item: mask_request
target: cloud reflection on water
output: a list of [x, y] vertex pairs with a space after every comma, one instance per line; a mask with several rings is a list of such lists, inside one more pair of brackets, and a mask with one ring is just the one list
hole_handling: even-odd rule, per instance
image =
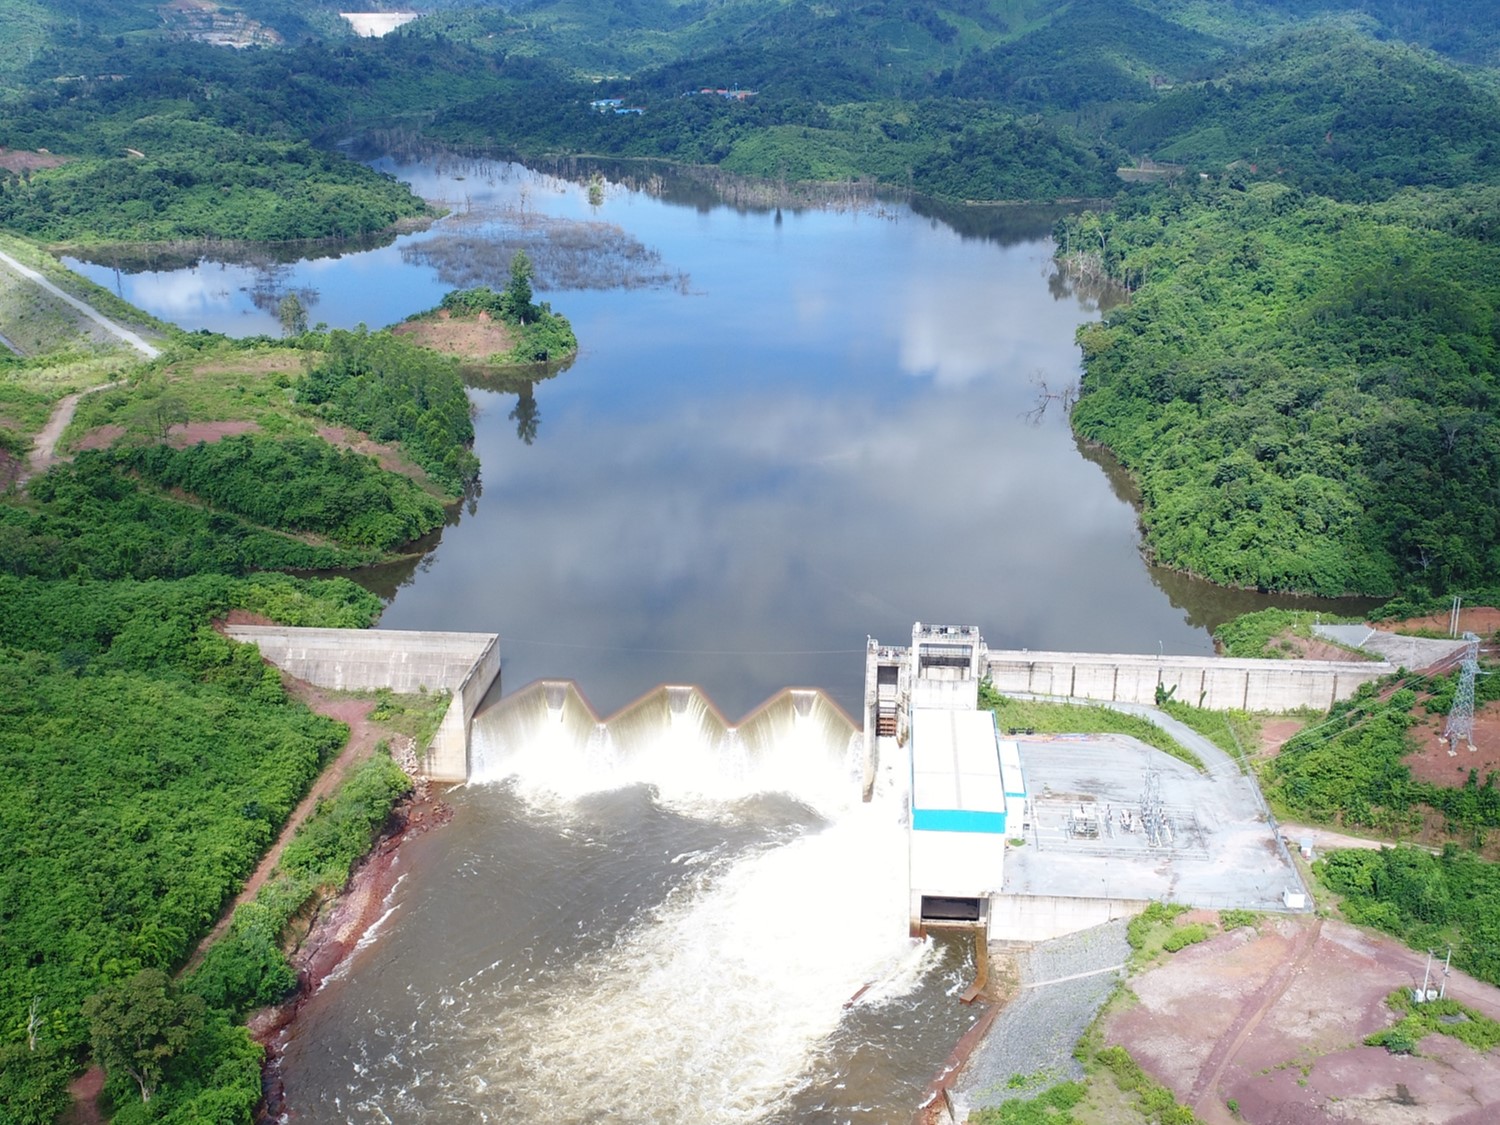
[[[583, 348], [572, 369], [534, 388], [541, 423], [532, 445], [516, 440], [515, 394], [475, 390], [484, 492], [423, 562], [384, 572], [399, 587], [382, 623], [391, 627], [500, 631], [507, 690], [541, 676], [576, 678], [599, 710], [613, 710], [661, 681], [701, 683], [733, 717], [787, 684], [824, 686], [852, 709], [860, 696], [865, 636], [900, 641], [914, 619], [978, 623], [994, 645], [1088, 650], [1206, 652], [1215, 616], [1265, 603], [1149, 570], [1139, 555], [1135, 512], [1097, 459], [1083, 456], [1058, 410], [1028, 423], [1041, 380], [1056, 389], [1078, 378], [1077, 326], [1099, 315], [1098, 298], [1047, 278], [1049, 213], [956, 212], [963, 234], [895, 204], [847, 211], [686, 208], [618, 188], [598, 214], [692, 282], [690, 287], [540, 293], [573, 321]], [[277, 279], [322, 295], [315, 317], [336, 326], [386, 325], [438, 302], [445, 284], [404, 249], [434, 235], [421, 231], [376, 249], [296, 263]], [[185, 325], [246, 334], [278, 331], [274, 318], [245, 299], [259, 276], [254, 266], [207, 266], [174, 273], [126, 275], [126, 297]], [[593, 220], [583, 188], [529, 173], [462, 163], [390, 167], [425, 195]]]

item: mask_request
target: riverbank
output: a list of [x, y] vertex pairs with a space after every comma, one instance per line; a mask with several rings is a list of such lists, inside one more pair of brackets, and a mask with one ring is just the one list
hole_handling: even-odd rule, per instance
[[306, 931], [289, 957], [298, 979], [295, 993], [280, 1004], [254, 1013], [247, 1022], [252, 1038], [266, 1050], [263, 1066], [264, 1098], [256, 1120], [267, 1125], [278, 1123], [287, 1109], [280, 1064], [283, 1051], [304, 1002], [318, 991], [356, 949], [387, 909], [388, 900], [401, 876], [399, 858], [402, 843], [446, 824], [452, 818], [452, 808], [421, 778], [411, 796], [397, 804], [377, 842], [352, 873], [341, 892], [315, 906]]

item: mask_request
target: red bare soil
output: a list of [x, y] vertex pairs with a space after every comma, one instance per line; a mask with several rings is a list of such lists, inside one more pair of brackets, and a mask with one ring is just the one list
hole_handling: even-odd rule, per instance
[[436, 316], [404, 322], [390, 329], [395, 334], [407, 336], [416, 344], [446, 354], [473, 361], [483, 361], [493, 356], [509, 352], [515, 345], [514, 334], [509, 326], [492, 318], [485, 311], [471, 317], [454, 317], [446, 310], [440, 310]]
[[[1500, 608], [1479, 606], [1471, 608], [1462, 608], [1460, 615], [1460, 632], [1471, 631], [1483, 638], [1491, 636], [1500, 630]], [[1381, 627], [1392, 631], [1412, 633], [1420, 631], [1428, 631], [1441, 636], [1448, 636], [1449, 616], [1447, 611], [1392, 623], [1382, 623]]]
[[106, 449], [112, 446], [126, 432], [123, 426], [108, 424], [93, 428], [72, 444], [73, 451]]
[[[170, 426], [166, 441], [175, 448], [184, 448], [203, 442], [212, 443], [229, 436], [261, 430], [259, 424], [245, 419], [208, 422], [192, 422]], [[112, 423], [93, 428], [71, 444], [74, 451], [110, 448], [127, 432], [124, 427]]]
[[1372, 655], [1348, 649], [1316, 637], [1302, 637], [1287, 629], [1272, 639], [1268, 647], [1280, 649], [1287, 658], [1332, 661], [1368, 661], [1378, 659]]
[[279, 624], [267, 616], [242, 609], [236, 608], [230, 610], [222, 620], [224, 624], [235, 625], [274, 625]]
[[436, 493], [425, 471], [414, 462], [408, 459], [399, 448], [375, 441], [361, 432], [338, 426], [320, 426], [317, 431], [320, 437], [336, 446], [369, 456], [373, 456], [381, 468], [409, 477], [422, 487]]
[[57, 167], [67, 162], [68, 158], [40, 150], [35, 152], [9, 149], [0, 146], [0, 169], [15, 173]]
[[99, 1066], [92, 1066], [74, 1079], [69, 1085], [69, 1091], [73, 1099], [71, 1106], [59, 1117], [57, 1125], [104, 1125], [106, 1119], [101, 1110], [98, 1101], [106, 1080], [105, 1070]]
[[1422, 716], [1409, 733], [1420, 748], [1404, 759], [1417, 779], [1445, 786], [1460, 787], [1466, 782], [1470, 770], [1477, 770], [1481, 781], [1491, 772], [1500, 770], [1500, 705], [1491, 703], [1475, 708], [1473, 748], [1462, 740], [1454, 747], [1441, 740], [1441, 735], [1446, 724], [1446, 716]]
[[[1500, 1052], [1479, 1053], [1443, 1036], [1429, 1036], [1420, 1043], [1420, 1056], [1402, 1057], [1362, 1045], [1363, 1037], [1396, 1022], [1383, 1000], [1390, 991], [1420, 985], [1426, 958], [1385, 937], [1370, 935], [1340, 922], [1305, 917], [1264, 919], [1259, 930], [1239, 929], [1185, 950], [1131, 980], [1140, 1003], [1107, 1018], [1106, 1040], [1126, 1046], [1140, 1063], [1212, 1125], [1232, 1125], [1227, 1103], [1234, 1099], [1244, 1122], [1298, 1125], [1359, 1121], [1363, 1125], [1475, 1125], [1493, 1120], [1493, 1107], [1500, 1103]], [[1454, 972], [1447, 994], [1491, 1017], [1500, 1016], [1500, 990]]]
[[[1447, 723], [1445, 716], [1429, 716], [1416, 712], [1419, 721], [1409, 733], [1420, 748], [1405, 758], [1415, 778], [1443, 786], [1459, 787], [1465, 783], [1471, 770], [1476, 770], [1481, 780], [1500, 769], [1500, 704], [1479, 705], [1475, 713], [1473, 747], [1463, 741], [1453, 747], [1440, 738]], [[1500, 608], [1477, 606], [1460, 610], [1460, 630], [1473, 632], [1482, 638], [1493, 638], [1500, 629]], [[1429, 631], [1446, 636], [1450, 619], [1446, 612], [1398, 621], [1393, 628], [1402, 632]]]
[[260, 430], [258, 423], [245, 420], [231, 420], [210, 422], [192, 422], [170, 426], [168, 433], [168, 443], [176, 448], [185, 448], [202, 442], [213, 443], [225, 437]]
[[1307, 721], [1302, 719], [1292, 719], [1276, 718], [1263, 721], [1260, 730], [1260, 738], [1259, 757], [1273, 757], [1280, 752], [1281, 746], [1307, 725]]

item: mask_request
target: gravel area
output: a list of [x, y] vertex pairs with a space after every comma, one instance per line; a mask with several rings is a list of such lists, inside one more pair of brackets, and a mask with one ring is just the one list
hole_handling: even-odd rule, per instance
[[[1123, 975], [1123, 969], [1100, 972], [1122, 965], [1129, 953], [1124, 919], [1038, 944], [1018, 956], [1022, 991], [998, 1017], [979, 1047], [975, 1050], [951, 1093], [957, 1120], [964, 1121], [972, 1110], [997, 1105], [1009, 1099], [1031, 1097], [1060, 1081], [1083, 1077], [1082, 1068], [1073, 1057], [1073, 1048]], [[1045, 1080], [1012, 1089], [1008, 1084], [1013, 1075], [1045, 1076]]]

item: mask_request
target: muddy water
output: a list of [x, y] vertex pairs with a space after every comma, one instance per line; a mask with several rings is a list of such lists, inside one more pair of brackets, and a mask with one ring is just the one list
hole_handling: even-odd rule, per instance
[[898, 795], [884, 790], [867, 805], [843, 748], [802, 748], [803, 770], [775, 791], [717, 761], [666, 745], [610, 770], [561, 741], [480, 770], [487, 779], [457, 792], [452, 825], [407, 844], [399, 861], [411, 871], [392, 896], [389, 915], [366, 945], [304, 1007], [284, 1050], [287, 1103], [299, 1121], [570, 1122], [895, 1122], [907, 1119], [922, 1090], [976, 1014], [953, 999], [973, 974], [963, 947], [913, 941], [905, 935], [905, 841]]

